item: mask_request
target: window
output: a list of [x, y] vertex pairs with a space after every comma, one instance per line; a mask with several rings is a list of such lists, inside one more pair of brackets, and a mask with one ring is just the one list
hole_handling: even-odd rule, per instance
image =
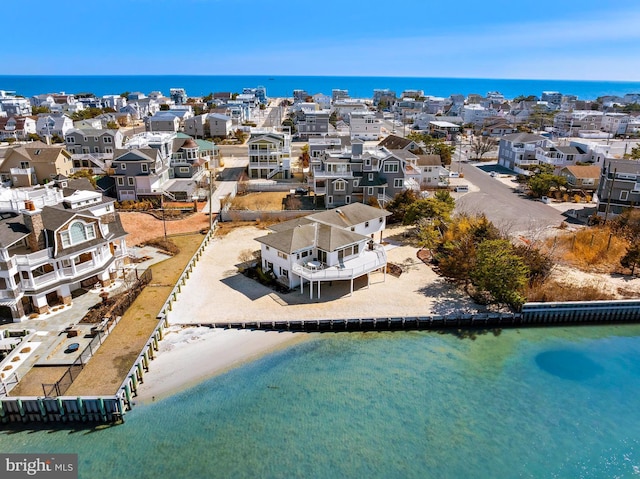
[[373, 195], [373, 189], [374, 191], [373, 187], [368, 187], [367, 190], [367, 194], [369, 195]]
[[395, 178], [394, 181], [394, 188], [402, 188], [403, 186], [403, 178]]
[[105, 144], [109, 144], [113, 143], [113, 139], [109, 136], [105, 136], [104, 138], [103, 136], [103, 141]]
[[327, 202], [329, 205], [333, 204], [333, 196], [327, 196]]
[[334, 183], [334, 190], [337, 191], [345, 191], [346, 187], [346, 182], [342, 181], [338, 181]]
[[369, 173], [368, 175], [368, 179], [369, 181], [373, 181], [373, 175], [374, 177], [373, 173]]
[[282, 258], [283, 259], [288, 259], [288, 255], [282, 252], [278, 251], [278, 257]]
[[372, 159], [368, 158], [366, 159], [365, 160], [365, 166], [370, 166], [371, 164], [371, 160]]
[[266, 271], [273, 270], [273, 263], [266, 260], [265, 261], [265, 269]]
[[67, 230], [60, 233], [61, 241], [63, 247], [67, 247], [93, 239], [96, 237], [95, 229], [93, 224], [86, 224], [80, 221], [76, 221], [71, 224]]
[[399, 170], [399, 166], [398, 162], [385, 162], [383, 167], [383, 171], [386, 173], [397, 173]]
[[133, 177], [128, 177], [127, 179], [129, 187], [130, 186], [134, 186], [134, 183], [135, 181]]
[[369, 227], [369, 221], [366, 221], [365, 224], [365, 228]]
[[68, 137], [66, 137], [66, 142], [69, 144], [75, 144], [75, 138], [70, 136]]
[[144, 173], [148, 172], [148, 165], [144, 163], [142, 164], [141, 165], [141, 171]]
[[620, 200], [625, 201], [629, 200], [628, 199], [629, 192], [627, 191], [621, 191], [620, 194]]
[[126, 170], [126, 163], [122, 163], [121, 162], [120, 167], [122, 170]]
[[179, 167], [179, 172], [182, 173], [189, 173], [189, 167]]
[[99, 138], [98, 137], [94, 137], [94, 142], [98, 142], [99, 140]]
[[284, 269], [285, 268], [280, 267], [280, 272], [281, 276], [283, 276], [287, 278], [289, 277], [289, 274], [288, 270]]
[[351, 202], [351, 197], [347, 195], [345, 198], [345, 202], [346, 204], [350, 204]]
[[124, 186], [124, 178], [122, 177], [117, 177], [117, 185], [120, 186]]
[[354, 179], [353, 182], [353, 187], [355, 188], [359, 186], [359, 179]]
[[383, 221], [383, 217], [380, 217], [379, 219], [379, 223], [382, 223]]
[[303, 258], [308, 256], [309, 254], [310, 256], [310, 251], [308, 250], [304, 251], [301, 252], [301, 257], [303, 257]]
[[29, 162], [21, 161], [20, 164], [20, 168], [23, 169], [28, 169], [30, 167]]

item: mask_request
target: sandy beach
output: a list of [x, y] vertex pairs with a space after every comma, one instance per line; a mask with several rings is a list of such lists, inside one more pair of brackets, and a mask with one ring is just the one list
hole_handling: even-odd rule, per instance
[[387, 231], [389, 261], [402, 265], [403, 273], [399, 278], [379, 273], [372, 275], [371, 285], [367, 287], [366, 278], [358, 280], [353, 295], [349, 294], [348, 282], [336, 282], [332, 285], [323, 285], [322, 298], [309, 299], [309, 295], [294, 291], [283, 295], [238, 273], [239, 257], [242, 251], [260, 249], [255, 238], [266, 234], [266, 230], [251, 226], [234, 230], [225, 236], [217, 237], [205, 251], [167, 317], [170, 325], [165, 338], [160, 343], [160, 354], [152, 361], [139, 390], [137, 400], [144, 402], [156, 400], [195, 385], [206, 379], [276, 350], [309, 338], [309, 334], [301, 333], [211, 329], [201, 325], [219, 321], [242, 321], [312, 318], [339, 318], [365, 316], [387, 317], [404, 315], [447, 314], [458, 310], [473, 311], [477, 306], [441, 279], [416, 257], [417, 248], [393, 242], [391, 235], [398, 233], [393, 229]]
[[172, 326], [165, 331], [166, 336], [160, 343], [160, 353], [150, 364], [149, 372], [145, 373], [144, 380], [138, 391], [137, 401], [148, 402], [160, 399], [193, 386], [211, 377], [280, 349], [308, 339], [309, 335], [305, 333], [298, 333], [263, 331], [211, 329], [207, 327], [190, 327]]

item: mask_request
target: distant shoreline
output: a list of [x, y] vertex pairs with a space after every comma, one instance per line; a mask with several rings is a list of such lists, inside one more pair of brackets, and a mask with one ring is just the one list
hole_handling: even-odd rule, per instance
[[189, 96], [200, 96], [217, 91], [241, 92], [244, 87], [266, 86], [269, 97], [291, 97], [294, 89], [302, 89], [311, 94], [322, 93], [329, 95], [333, 89], [346, 89], [352, 97], [371, 98], [375, 89], [392, 89], [398, 94], [407, 89], [421, 89], [428, 95], [448, 97], [453, 94], [467, 95], [471, 93], [485, 94], [490, 91], [499, 91], [508, 99], [523, 95], [540, 95], [542, 91], [549, 90], [576, 95], [583, 100], [592, 100], [600, 96], [611, 95], [622, 96], [627, 93], [640, 93], [640, 81], [604, 80], [506, 79], [490, 78], [407, 77], [393, 76], [289, 76], [267, 75], [0, 75], [0, 90], [14, 91], [19, 95], [29, 97], [43, 93], [64, 92], [73, 93], [90, 92], [96, 95], [118, 94], [127, 91], [140, 91], [146, 93], [157, 90], [167, 94], [170, 88], [177, 87], [185, 88]]

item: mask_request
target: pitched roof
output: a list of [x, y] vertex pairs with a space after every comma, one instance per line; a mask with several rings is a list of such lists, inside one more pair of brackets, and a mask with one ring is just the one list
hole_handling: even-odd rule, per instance
[[420, 166], [439, 166], [442, 164], [440, 155], [431, 154], [429, 155], [417, 155], [418, 158], [416, 163]]
[[33, 142], [26, 145], [11, 148], [4, 159], [7, 160], [14, 154], [28, 158], [31, 162], [38, 163], [52, 164], [62, 155], [70, 158], [71, 156], [63, 146], [50, 145], [37, 141], [39, 142]]
[[6, 248], [27, 237], [30, 233], [29, 229], [23, 224], [22, 217], [16, 213], [10, 212], [8, 213], [0, 213], [0, 247]]
[[141, 148], [139, 149], [119, 149], [114, 152], [113, 161], [123, 161], [155, 161], [160, 151], [154, 148]]
[[567, 166], [562, 169], [568, 171], [576, 178], [599, 178], [600, 176], [601, 168], [598, 166], [576, 165]]
[[334, 209], [310, 215], [309, 218], [314, 221], [345, 228], [357, 225], [381, 217], [390, 215], [391, 213], [385, 210], [360, 203], [353, 203]]
[[396, 157], [404, 160], [408, 160], [408, 159], [412, 160], [417, 158], [417, 156], [410, 151], [409, 150], [399, 149], [393, 149], [389, 151]]
[[259, 242], [288, 254], [315, 246], [325, 251], [331, 252], [343, 247], [368, 239], [366, 236], [336, 227], [330, 225], [313, 222], [312, 223], [299, 225], [292, 228], [270, 234], [256, 239]]
[[519, 132], [521, 133], [515, 133], [503, 136], [502, 139], [509, 141], [513, 143], [532, 143], [544, 140], [546, 140], [546, 138], [539, 135], [529, 133], [525, 133]]
[[391, 150], [401, 149], [405, 148], [412, 143], [412, 140], [394, 135], [389, 135], [378, 144]]

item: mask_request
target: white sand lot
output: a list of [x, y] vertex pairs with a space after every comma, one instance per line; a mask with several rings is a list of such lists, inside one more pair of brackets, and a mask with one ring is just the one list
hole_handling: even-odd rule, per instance
[[219, 322], [267, 321], [293, 319], [328, 319], [431, 315], [477, 310], [477, 306], [445, 282], [416, 257], [417, 248], [399, 245], [402, 229], [388, 229], [383, 237], [391, 244], [387, 247], [388, 261], [402, 266], [403, 272], [399, 278], [381, 273], [371, 274], [371, 286], [367, 288], [366, 277], [355, 282], [353, 295], [349, 296], [349, 282], [336, 282], [322, 285], [321, 298], [310, 300], [308, 285], [303, 296], [299, 290], [284, 294], [280, 294], [239, 273], [237, 269], [240, 254], [244, 249], [259, 250], [259, 245], [253, 238], [265, 235], [267, 231], [253, 226], [234, 230], [224, 237], [217, 238], [208, 246], [168, 315], [169, 323], [174, 326], [161, 343], [161, 353], [151, 364], [140, 390], [139, 399], [148, 400], [171, 393], [279, 348], [309, 337], [306, 333], [285, 333], [243, 330], [239, 331], [214, 330], [196, 325]]

